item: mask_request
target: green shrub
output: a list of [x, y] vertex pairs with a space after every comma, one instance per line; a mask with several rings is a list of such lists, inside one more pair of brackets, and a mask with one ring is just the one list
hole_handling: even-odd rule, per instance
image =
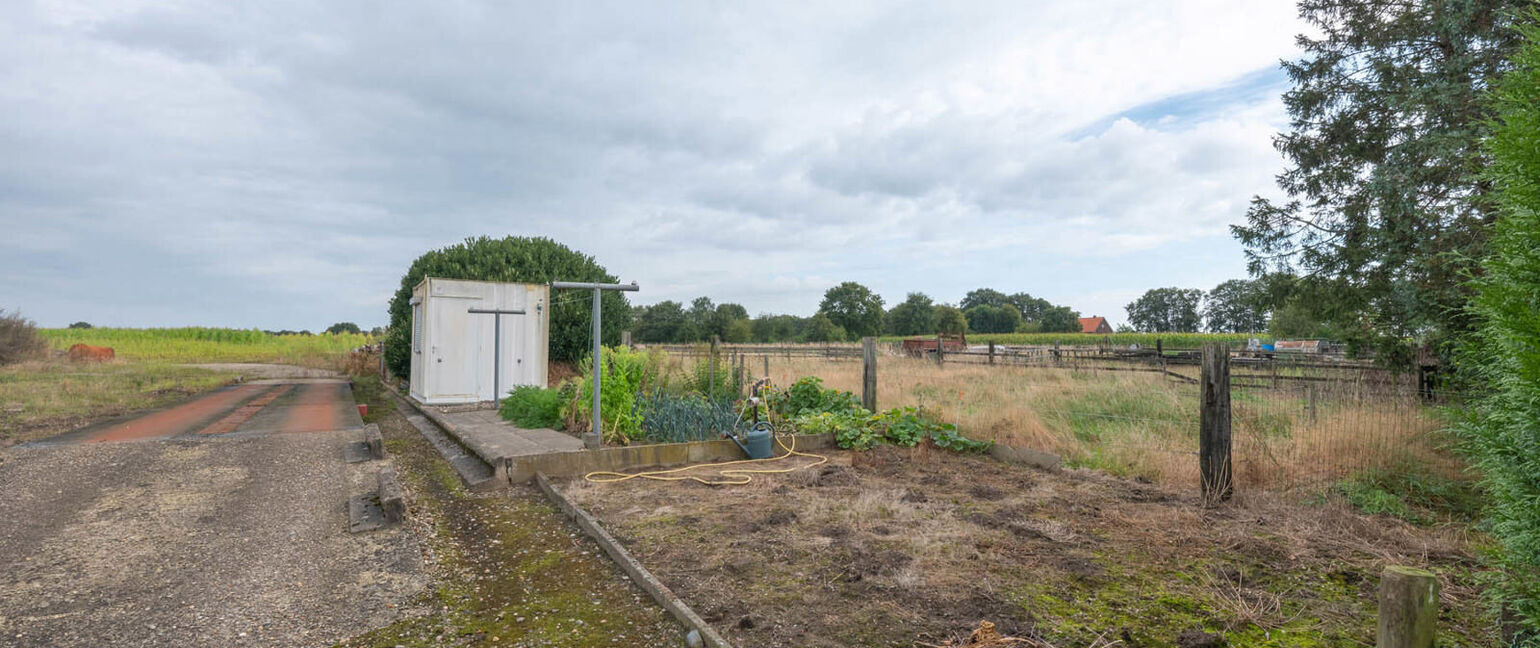
[[0, 365], [11, 364], [40, 356], [47, 349], [47, 343], [39, 334], [35, 323], [16, 312], [8, 313], [0, 309]]
[[[427, 252], [412, 262], [389, 304], [390, 321], [385, 346], [386, 360], [390, 370], [399, 376], [408, 376], [410, 362], [411, 292], [425, 277], [506, 282], [545, 283], [556, 280], [614, 283], [618, 280], [590, 257], [547, 238], [510, 236], [500, 239], [486, 237], [470, 238], [462, 243]], [[549, 304], [550, 359], [570, 363], [582, 357], [591, 349], [591, 294], [580, 291], [554, 291]], [[621, 331], [631, 327], [632, 312], [622, 292], [604, 291], [602, 297], [601, 339], [606, 343], [617, 344]]]
[[500, 414], [502, 418], [524, 428], [555, 428], [561, 425], [561, 410], [564, 400], [563, 395], [559, 389], [544, 389], [533, 386], [520, 386], [515, 388], [501, 401]]
[[1493, 92], [1499, 114], [1486, 145], [1493, 161], [1487, 176], [1496, 190], [1498, 208], [1490, 256], [1483, 261], [1483, 276], [1476, 284], [1473, 312], [1479, 328], [1462, 351], [1461, 367], [1479, 395], [1467, 410], [1467, 423], [1462, 427], [1468, 450], [1492, 499], [1489, 510], [1492, 533], [1499, 543], [1497, 571], [1504, 580], [1492, 591], [1509, 607], [1524, 627], [1528, 645], [1540, 644], [1540, 504], [1540, 351], [1540, 253], [1540, 149], [1540, 13], [1529, 13], [1520, 31], [1526, 42], [1515, 55], [1512, 69], [1497, 83]]
[[[663, 352], [654, 350], [650, 351], [636, 350], [624, 347], [603, 347], [601, 357], [604, 368], [600, 402], [602, 422], [599, 428], [605, 441], [609, 443], [625, 444], [643, 437], [641, 418], [636, 406], [637, 396], [661, 387], [666, 380], [662, 371]], [[593, 428], [591, 406], [593, 396], [592, 359], [585, 359], [580, 366], [584, 372], [577, 388], [563, 405], [562, 416], [575, 429], [585, 430]]]

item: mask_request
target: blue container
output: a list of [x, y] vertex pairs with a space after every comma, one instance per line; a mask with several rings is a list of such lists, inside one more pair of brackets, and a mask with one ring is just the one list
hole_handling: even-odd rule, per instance
[[1274, 345], [1270, 344], [1264, 344], [1260, 346], [1263, 351], [1275, 351]]

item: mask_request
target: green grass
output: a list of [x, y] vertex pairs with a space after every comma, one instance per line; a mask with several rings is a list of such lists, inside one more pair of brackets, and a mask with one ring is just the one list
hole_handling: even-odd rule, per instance
[[393, 408], [374, 378], [357, 378], [355, 397], [378, 415], [386, 446], [412, 496], [412, 517], [429, 532], [424, 539], [433, 558], [433, 582], [419, 602], [419, 613], [338, 643], [349, 648], [548, 646], [680, 646], [683, 630], [637, 588], [627, 583], [595, 544], [567, 523], [559, 511], [531, 488], [519, 487], [497, 497], [468, 493], [453, 470]]
[[38, 329], [54, 350], [64, 350], [77, 343], [113, 347], [118, 359], [176, 362], [268, 362], [322, 366], [329, 366], [352, 349], [376, 342], [374, 337], [364, 334], [270, 335], [259, 330], [186, 327], [149, 329], [103, 328], [81, 329]]
[[[1229, 333], [1117, 333], [1109, 335], [1099, 335], [1075, 333], [995, 333], [991, 334], [968, 334], [967, 339], [970, 344], [984, 344], [992, 341], [998, 344], [1029, 345], [1092, 346], [1110, 341], [1113, 346], [1126, 346], [1137, 344], [1143, 347], [1154, 348], [1158, 339], [1164, 349], [1187, 349], [1198, 348], [1207, 342], [1225, 342], [1234, 347], [1243, 347], [1249, 339], [1255, 337], [1269, 344], [1274, 338], [1267, 334]], [[885, 336], [882, 341], [899, 341], [911, 336]]]
[[29, 362], [0, 369], [0, 445], [43, 438], [94, 422], [139, 410], [164, 406], [231, 382], [234, 374], [159, 362], [76, 364], [64, 362]]

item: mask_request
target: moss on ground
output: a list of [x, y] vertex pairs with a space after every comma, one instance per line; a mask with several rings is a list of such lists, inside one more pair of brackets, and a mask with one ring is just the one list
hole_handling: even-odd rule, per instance
[[386, 400], [376, 381], [358, 380], [354, 393], [370, 406], [370, 418], [378, 423], [412, 498], [412, 515], [431, 532], [426, 542], [433, 564], [435, 586], [421, 602], [433, 612], [400, 621], [338, 644], [353, 647], [436, 646], [676, 646], [684, 630], [617, 571], [594, 544], [536, 492], [523, 487], [508, 495], [478, 495], [465, 490], [455, 472]]

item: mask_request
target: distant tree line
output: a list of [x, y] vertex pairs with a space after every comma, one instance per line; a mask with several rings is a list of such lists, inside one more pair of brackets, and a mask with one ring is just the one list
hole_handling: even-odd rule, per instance
[[1208, 291], [1171, 287], [1152, 289], [1127, 305], [1128, 330], [1142, 332], [1165, 332], [1268, 333], [1279, 337], [1340, 339], [1344, 334], [1329, 321], [1319, 316], [1314, 308], [1304, 303], [1296, 285], [1299, 279], [1287, 274], [1274, 274], [1255, 279], [1234, 279], [1225, 281]]
[[1026, 332], [1066, 332], [1079, 330], [1079, 312], [1024, 293], [1007, 294], [986, 287], [971, 291], [956, 305], [937, 303], [925, 293], [910, 292], [905, 299], [888, 310], [882, 297], [858, 282], [844, 282], [827, 290], [816, 312], [810, 316], [764, 313], [751, 318], [742, 304], [713, 302], [709, 297], [698, 297], [687, 305], [672, 300], [633, 308], [633, 340], [644, 343], [692, 343], [718, 339], [728, 343], [819, 342], [856, 340], [864, 336]]

